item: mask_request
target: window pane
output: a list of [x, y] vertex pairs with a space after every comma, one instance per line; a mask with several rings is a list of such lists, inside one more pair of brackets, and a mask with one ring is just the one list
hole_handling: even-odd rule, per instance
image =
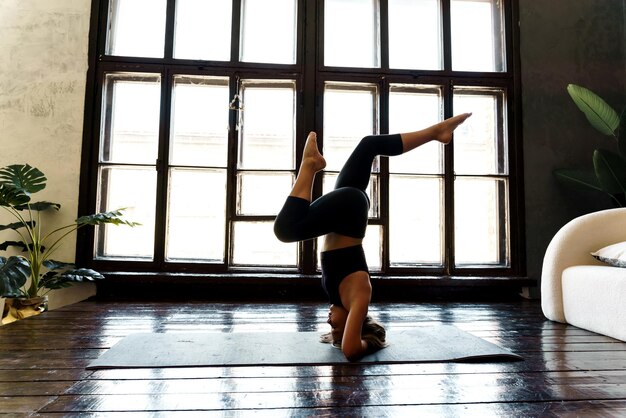
[[141, 223], [141, 225], [134, 227], [112, 225], [108, 224], [100, 227], [96, 231], [96, 258], [136, 258], [150, 260], [153, 256], [156, 190], [156, 170], [152, 168], [136, 168], [106, 167], [100, 169], [99, 178], [100, 188], [98, 198], [98, 209], [103, 212], [125, 208], [124, 217], [128, 220]]
[[283, 205], [286, 198], [290, 192], [294, 181], [292, 173], [240, 173], [238, 177], [239, 183], [238, 203], [237, 210], [238, 215], [277, 215]]
[[229, 61], [231, 48], [232, 2], [220, 0], [176, 0], [176, 18], [174, 44], [174, 57], [184, 59], [210, 60]]
[[422, 69], [428, 69], [437, 70], [442, 68], [440, 0], [389, 0], [389, 64], [391, 68]]
[[[389, 106], [389, 133], [402, 133], [416, 131], [432, 125], [440, 121], [443, 111], [443, 101], [441, 89], [437, 87], [400, 85], [390, 85]], [[390, 173], [403, 173], [442, 174], [444, 169], [443, 152], [443, 144], [433, 141], [407, 153], [389, 159]]]
[[443, 182], [441, 178], [435, 178], [391, 175], [389, 185], [389, 241], [390, 263], [394, 265], [411, 265], [420, 264], [439, 265], [443, 264], [444, 221], [443, 216]]
[[252, 62], [286, 64], [296, 64], [296, 32], [297, 0], [242, 0], [242, 11], [241, 60], [245, 62]]
[[222, 262], [224, 258], [224, 252], [226, 212], [226, 170], [208, 170], [172, 169], [170, 173], [170, 184], [168, 202], [168, 216], [166, 258], [170, 260], [196, 260]]
[[172, 143], [170, 157], [171, 164], [226, 167], [227, 163], [228, 141], [229, 95], [228, 78], [176, 76], [174, 80], [174, 92], [172, 100]]
[[472, 116], [454, 132], [454, 167], [457, 174], [508, 174], [507, 159], [507, 146], [505, 138], [505, 124], [503, 117], [504, 92], [500, 90], [455, 89], [453, 108], [456, 114], [467, 112], [473, 112]]
[[162, 58], [164, 55], [166, 0], [111, 0], [109, 19], [109, 28], [107, 48], [107, 54], [122, 56], [151, 57]]
[[500, 0], [451, 0], [452, 52], [452, 66], [454, 70], [465, 71], [477, 71], [486, 72], [505, 71], [504, 67], [502, 5]]
[[286, 244], [279, 241], [275, 236], [273, 232], [273, 222], [236, 222], [233, 227], [234, 245], [232, 259], [233, 264], [238, 265], [251, 265], [272, 266], [276, 265], [285, 266], [296, 266], [297, 262], [297, 243], [292, 243]]
[[295, 107], [295, 84], [291, 82], [269, 85], [265, 84], [255, 84], [251, 82], [243, 82], [244, 123], [239, 152], [239, 167], [249, 169], [283, 169], [290, 170], [294, 168]]
[[379, 52], [379, 33], [378, 0], [325, 0], [324, 7], [324, 66], [356, 67], [380, 67]]
[[160, 112], [160, 77], [156, 75], [140, 75], [107, 74], [103, 102], [103, 109], [105, 113], [103, 120], [100, 160], [104, 162], [155, 164], [157, 159]]
[[328, 84], [325, 88], [324, 97], [324, 122], [323, 153], [327, 163], [326, 171], [339, 171], [355, 147], [362, 138], [375, 132], [376, 102], [377, 97], [376, 86], [355, 84], [351, 85]]
[[486, 265], [509, 266], [508, 255], [508, 223], [507, 184], [505, 179], [477, 178], [463, 178], [457, 177], [455, 184], [455, 259], [456, 265]]
[[365, 237], [363, 241], [363, 246], [368, 266], [370, 272], [376, 271], [380, 271], [382, 267], [382, 234], [383, 228], [379, 225], [368, 225]]

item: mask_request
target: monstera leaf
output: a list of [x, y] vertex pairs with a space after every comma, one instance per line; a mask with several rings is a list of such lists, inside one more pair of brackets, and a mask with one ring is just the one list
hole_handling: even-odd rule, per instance
[[47, 260], [42, 263], [49, 271], [43, 275], [39, 283], [39, 287], [44, 287], [50, 289], [58, 289], [68, 287], [77, 282], [92, 281], [102, 279], [105, 277], [94, 270], [83, 268], [75, 269], [75, 264], [52, 260]]
[[75, 221], [79, 225], [96, 225], [107, 224], [122, 225], [135, 226], [140, 225], [139, 223], [127, 221], [122, 218], [122, 212], [124, 208], [116, 210], [89, 215], [80, 217]]
[[48, 270], [52, 271], [56, 271], [64, 269], [66, 270], [70, 268], [76, 266], [72, 263], [69, 263], [58, 261], [48, 259], [48, 260], [43, 261], [42, 265], [48, 269]]
[[36, 222], [32, 221], [28, 221], [24, 222], [17, 222], [6, 225], [0, 225], [0, 231], [9, 229], [13, 230], [17, 230], [21, 228], [27, 227], [34, 228], [36, 224]]
[[7, 251], [9, 247], [15, 247], [19, 248], [23, 251], [28, 251], [31, 247], [31, 246], [21, 241], [7, 241], [0, 243], [0, 251]]
[[50, 289], [58, 289], [68, 287], [77, 282], [83, 282], [104, 279], [103, 275], [93, 270], [84, 268], [70, 270], [60, 273], [54, 271], [50, 271], [43, 276], [39, 283], [40, 287], [44, 287]]
[[24, 205], [30, 201], [30, 195], [26, 193], [22, 190], [11, 185], [7, 184], [0, 184], [0, 206], [11, 206], [15, 207]]
[[28, 205], [24, 205], [16, 206], [15, 209], [20, 210], [24, 210], [28, 209], [36, 211], [44, 211], [49, 209], [53, 209], [59, 211], [61, 207], [61, 204], [44, 201], [41, 202], [29, 203]]
[[0, 169], [0, 184], [6, 184], [14, 186], [15, 188], [23, 191], [28, 194], [35, 193], [42, 190], [46, 187], [46, 177], [41, 171], [26, 164], [21, 165], [11, 165]]
[[16, 256], [9, 257], [11, 258], [0, 257], [0, 297], [19, 297], [23, 295], [22, 289], [31, 273], [30, 263], [24, 257]]

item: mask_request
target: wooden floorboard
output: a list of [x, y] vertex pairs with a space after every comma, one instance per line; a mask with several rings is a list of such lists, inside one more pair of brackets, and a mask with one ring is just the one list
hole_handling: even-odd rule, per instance
[[287, 417], [311, 416], [328, 417], [467, 417], [626, 417], [626, 343], [570, 326], [545, 320], [537, 301], [520, 300], [500, 303], [383, 303], [372, 305], [371, 313], [392, 331], [418, 326], [449, 324], [522, 355], [525, 360], [514, 362], [386, 364], [318, 366], [267, 366], [97, 370], [88, 372], [85, 367], [126, 335], [139, 332], [187, 332], [210, 333], [237, 332], [326, 332], [327, 305], [320, 303], [297, 303], [111, 302], [86, 301], [5, 326], [0, 327], [0, 415], [48, 417], [232, 416]]

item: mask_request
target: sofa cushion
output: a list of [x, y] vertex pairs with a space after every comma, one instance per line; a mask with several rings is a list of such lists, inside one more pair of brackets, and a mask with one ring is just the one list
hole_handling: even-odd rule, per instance
[[619, 267], [626, 267], [626, 241], [624, 241], [604, 247], [596, 251], [591, 253], [593, 257], [612, 266]]
[[626, 342], [626, 269], [604, 266], [573, 266], [564, 270], [562, 276], [563, 305], [565, 318], [567, 322], [574, 326], [621, 340]]

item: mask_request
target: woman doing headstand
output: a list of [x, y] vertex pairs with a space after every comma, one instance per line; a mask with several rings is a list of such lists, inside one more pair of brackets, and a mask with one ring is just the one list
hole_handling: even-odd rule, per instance
[[331, 304], [327, 323], [331, 324], [331, 333], [322, 341], [341, 345], [342, 350], [347, 359], [355, 360], [372, 351], [385, 346], [385, 329], [367, 315], [372, 292], [371, 284], [362, 244], [368, 221], [369, 200], [365, 191], [369, 182], [372, 164], [377, 155], [393, 156], [405, 153], [433, 140], [446, 144], [451, 141], [453, 131], [472, 114], [466, 113], [448, 119], [422, 130], [408, 133], [388, 135], [372, 135], [364, 137], [355, 148], [339, 174], [335, 185], [335, 189], [312, 202], [312, 189], [316, 173], [325, 168], [326, 163], [317, 146], [316, 134], [312, 131], [307, 137], [301, 165], [294, 186], [274, 224], [274, 233], [282, 242], [296, 242], [326, 236], [321, 254], [322, 284]]

